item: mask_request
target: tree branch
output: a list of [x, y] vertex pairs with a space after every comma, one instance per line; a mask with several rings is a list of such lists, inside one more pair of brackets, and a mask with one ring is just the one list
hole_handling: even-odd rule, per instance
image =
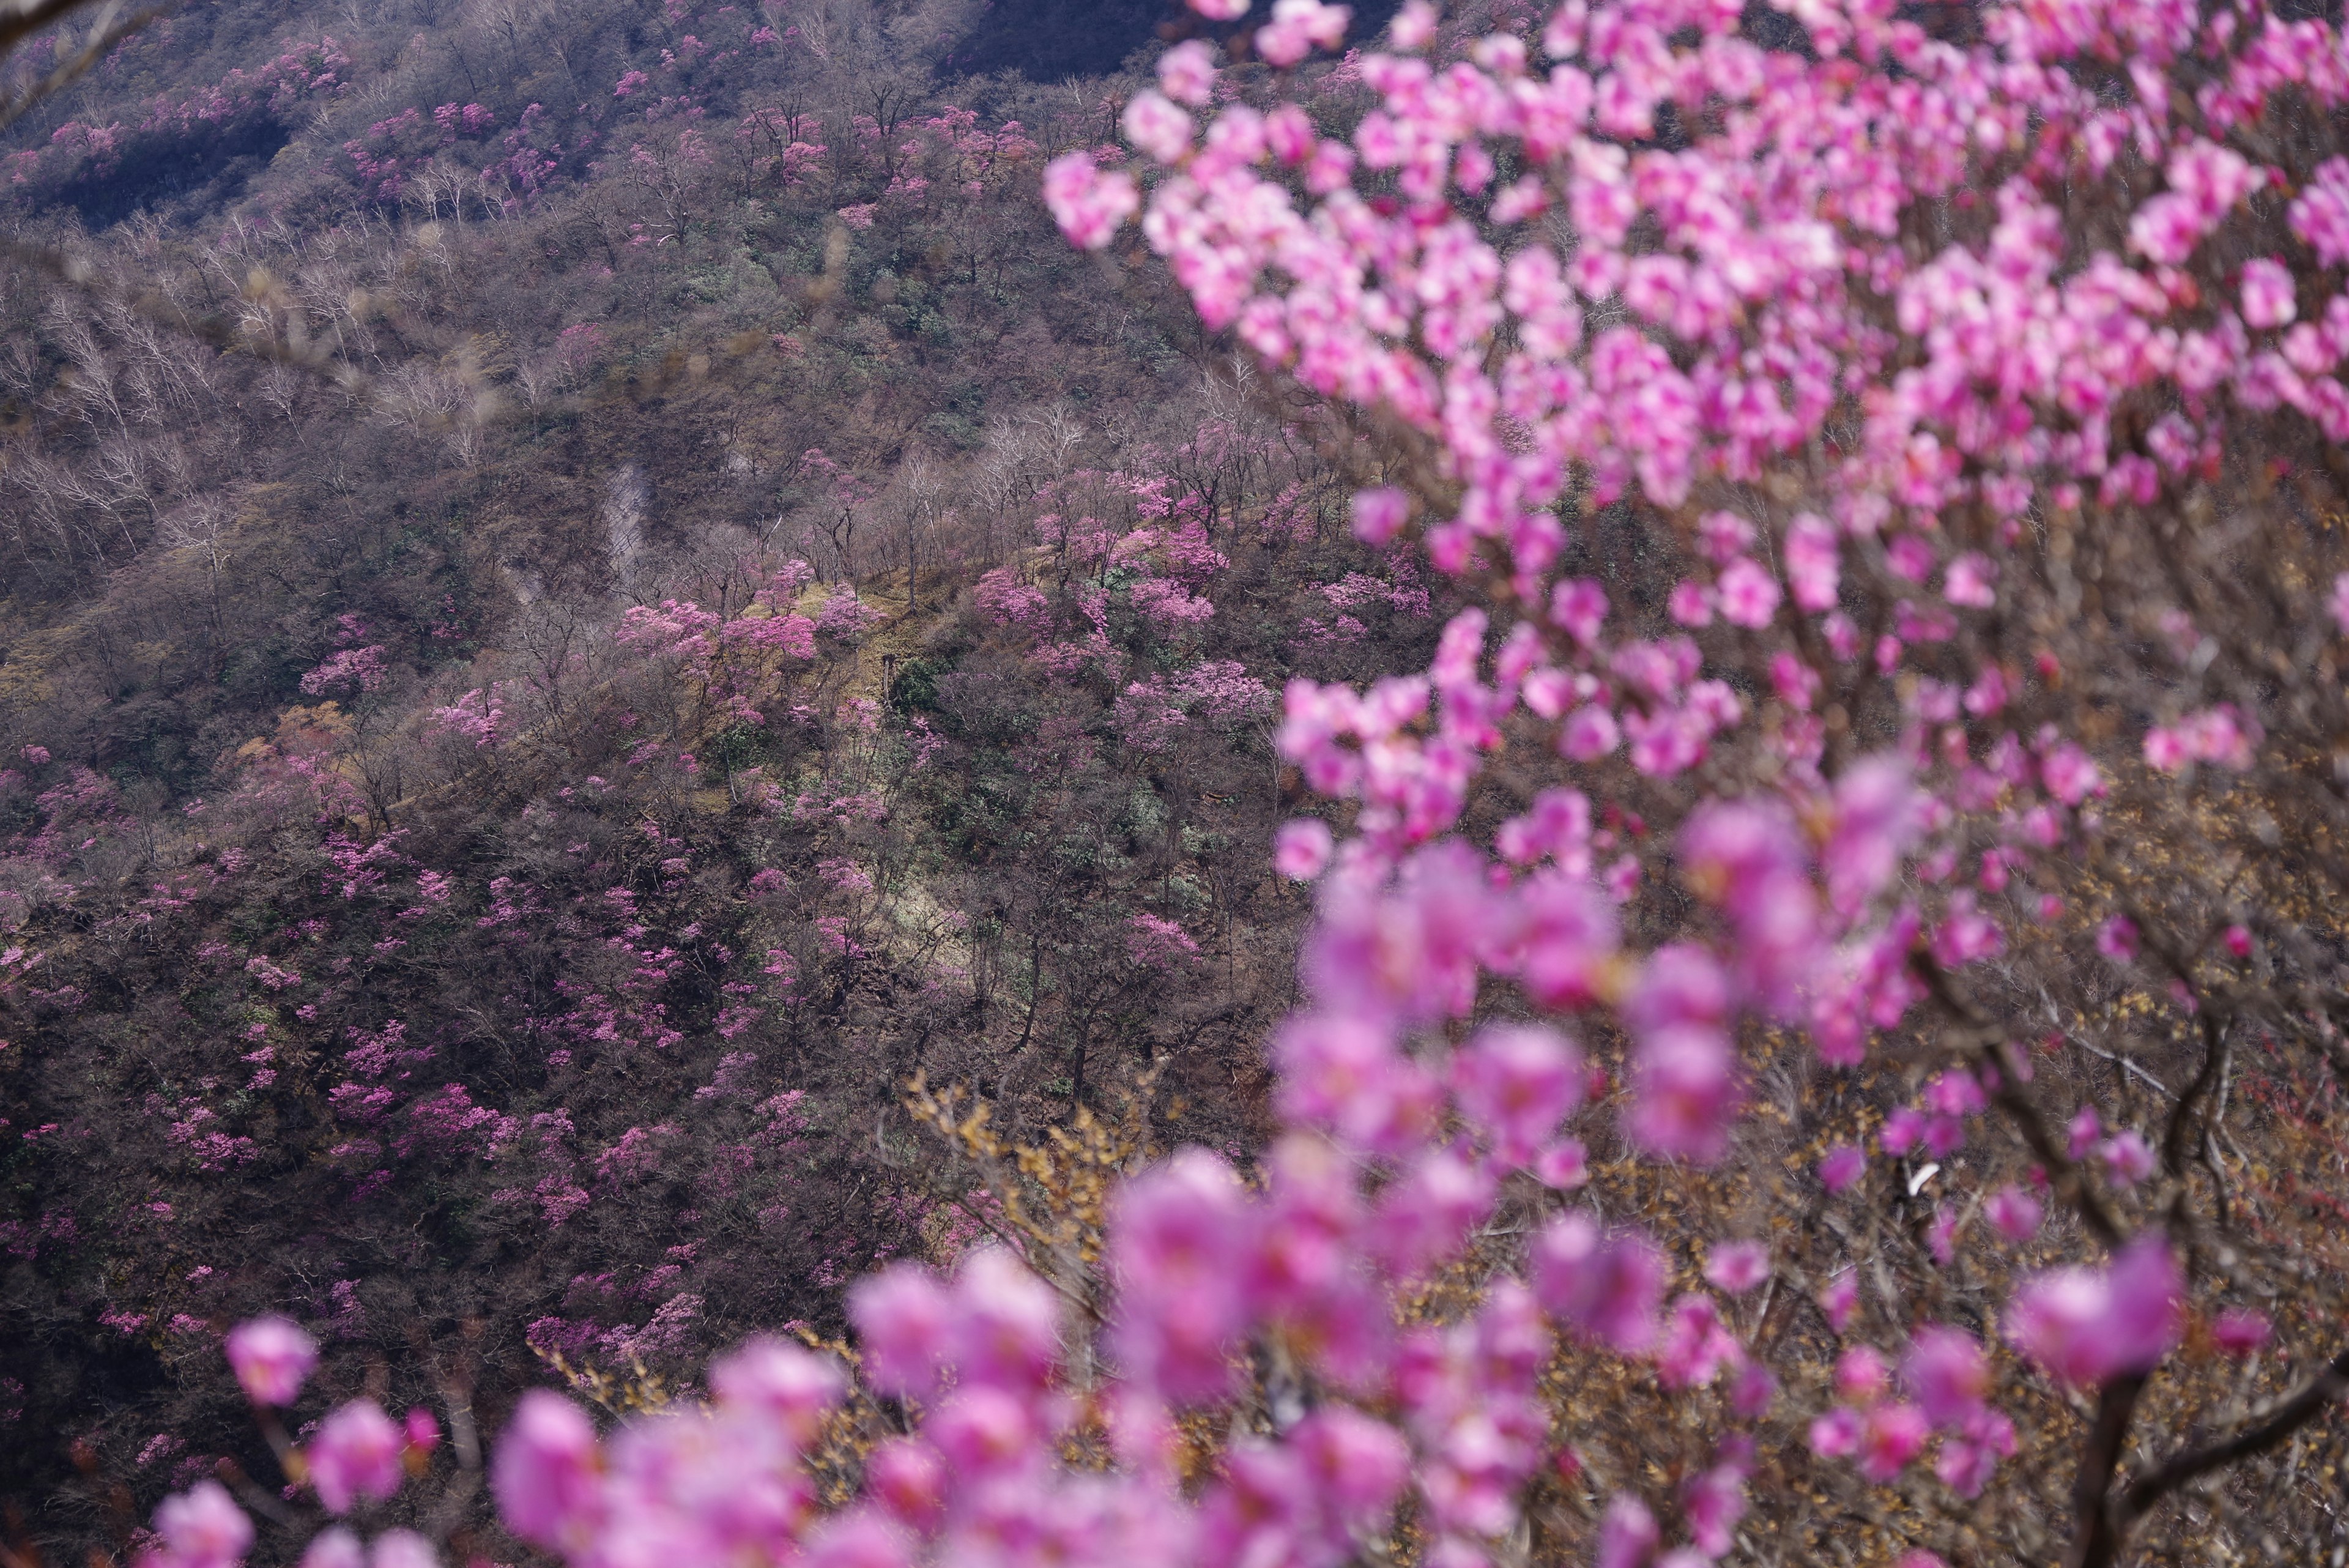
[[2096, 1412], [2071, 1491], [2075, 1535], [2065, 1559], [2065, 1568], [2111, 1568], [2116, 1560], [2125, 1526], [2108, 1499], [2111, 1478], [2117, 1466], [2137, 1403], [2147, 1381], [2145, 1374], [2131, 1374], [2111, 1379], [2100, 1391]]
[[26, 36], [61, 19], [93, 0], [34, 0], [21, 8], [0, 13], [0, 53], [11, 49]]
[[[5, 128], [80, 78], [117, 44], [163, 15], [170, 5], [160, 5], [140, 11], [126, 20], [115, 20], [122, 0], [110, 0], [94, 25], [83, 48], [60, 61], [47, 78], [0, 102], [0, 130]], [[21, 27], [11, 29], [22, 17], [0, 18], [0, 55], [8, 51], [24, 33]], [[95, 0], [55, 0], [46, 9], [57, 17]]]
[[2266, 1419], [2215, 1444], [2178, 1453], [2134, 1479], [2123, 1493], [2118, 1508], [2118, 1525], [2123, 1530], [2151, 1509], [2162, 1497], [2199, 1475], [2276, 1448], [2349, 1391], [2349, 1348], [2334, 1357], [2307, 1386], [2275, 1408]]

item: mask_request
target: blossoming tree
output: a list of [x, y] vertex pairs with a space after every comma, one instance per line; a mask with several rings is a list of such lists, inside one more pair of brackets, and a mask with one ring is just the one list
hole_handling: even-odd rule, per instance
[[[905, 1262], [852, 1289], [856, 1361], [769, 1341], [717, 1364], [708, 1391], [604, 1436], [561, 1395], [528, 1396], [491, 1465], [506, 1526], [569, 1562], [1288, 1563], [1783, 1561], [2110, 1563], [2147, 1547], [2200, 1560], [2340, 1534], [2306, 1490], [2342, 1464], [2343, 1242], [2311, 1217], [2339, 1211], [2348, 1008], [2330, 909], [2344, 882], [2343, 441], [2349, 441], [2349, 43], [2323, 17], [2148, 0], [1897, 8], [1886, 0], [1572, 0], [1541, 18], [1499, 4], [1447, 21], [1412, 0], [1381, 48], [1319, 77], [1293, 67], [1343, 40], [1344, 8], [1278, 0], [1246, 67], [1182, 42], [1124, 110], [1129, 167], [1074, 152], [1047, 170], [1043, 193], [1075, 244], [1106, 248], [1133, 216], [1204, 317], [1321, 401], [1319, 434], [1361, 477], [1356, 531], [1420, 544], [1460, 607], [1429, 668], [1354, 689], [1292, 684], [1278, 744], [1330, 812], [1283, 831], [1277, 864], [1320, 891], [1299, 1010], [1271, 1044], [1283, 1135], [1248, 1169], [1197, 1148], [1132, 1175], [1061, 1242], [1012, 1224], [945, 1275]], [[294, 1471], [334, 1514], [434, 1463], [429, 1418], [401, 1432], [374, 1407], [327, 1417]], [[157, 1517], [173, 1568], [223, 1568], [251, 1540], [233, 1499], [201, 1487]], [[230, 1347], [256, 1401], [290, 1397], [302, 1351], [274, 1328]], [[360, 1552], [339, 1528], [309, 1547], [321, 1568]], [[394, 1533], [377, 1559], [433, 1550]]]

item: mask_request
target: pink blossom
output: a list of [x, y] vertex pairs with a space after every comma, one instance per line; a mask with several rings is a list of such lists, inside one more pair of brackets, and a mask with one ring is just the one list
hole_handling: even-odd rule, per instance
[[2178, 1341], [2185, 1285], [2177, 1262], [2163, 1239], [2148, 1235], [2125, 1248], [2104, 1271], [2069, 1266], [2032, 1276], [2015, 1294], [2005, 1315], [2004, 1333], [2016, 1348], [2059, 1381], [2077, 1386], [2099, 1384], [2117, 1375], [2150, 1370]]
[[2004, 950], [2004, 932], [1997, 920], [1981, 911], [1971, 889], [1961, 889], [1951, 896], [1947, 916], [1933, 933], [1932, 949], [1936, 961], [1951, 969], [1996, 956]]
[[1627, 1492], [1610, 1497], [1600, 1523], [1593, 1568], [1643, 1568], [1661, 1542], [1661, 1531], [1651, 1511], [1639, 1499]]
[[1101, 250], [1111, 243], [1120, 227], [1140, 209], [1140, 193], [1131, 175], [1122, 171], [1100, 171], [1091, 153], [1080, 151], [1052, 160], [1044, 170], [1042, 193], [1046, 204], [1069, 242], [1087, 250]]
[[1705, 1278], [1718, 1288], [1738, 1294], [1756, 1287], [1768, 1278], [1771, 1267], [1768, 1246], [1760, 1241], [1746, 1240], [1718, 1242], [1711, 1250], [1705, 1268]]
[[1290, 1021], [1274, 1036], [1273, 1057], [1281, 1075], [1278, 1100], [1282, 1116], [1292, 1125], [1324, 1128], [1361, 1149], [1392, 1153], [1413, 1146], [1433, 1128], [1441, 1093], [1424, 1069], [1395, 1050], [1389, 1029], [1375, 1022], [1335, 1017], [1306, 1017]]
[[1061, 1301], [1058, 1293], [1005, 1246], [987, 1245], [966, 1252], [956, 1272], [952, 1298], [954, 1312], [954, 1360], [965, 1384], [984, 1383], [1029, 1394], [1041, 1388], [1050, 1382], [1061, 1355]]
[[2043, 1220], [2044, 1211], [2039, 1200], [2022, 1189], [2011, 1184], [1997, 1189], [1985, 1203], [1985, 1211], [1994, 1227], [2011, 1241], [2021, 1242], [2036, 1234]]
[[898, 1263], [859, 1281], [850, 1291], [846, 1308], [859, 1333], [865, 1375], [875, 1388], [885, 1393], [923, 1396], [929, 1390], [948, 1354], [951, 1341], [951, 1309], [946, 1295], [927, 1271], [910, 1263]]
[[2292, 203], [2289, 216], [2293, 232], [2311, 246], [2323, 265], [2334, 265], [2349, 260], [2349, 159], [2334, 157], [2317, 166], [2312, 177]]
[[1350, 6], [1327, 5], [1323, 0], [1274, 0], [1270, 21], [1257, 31], [1254, 41], [1258, 55], [1278, 67], [1295, 65], [1316, 47], [1333, 51], [1340, 46], [1351, 14]]
[[825, 1417], [847, 1392], [843, 1369], [831, 1357], [820, 1356], [800, 1345], [774, 1338], [756, 1337], [746, 1342], [710, 1368], [710, 1385], [722, 1406], [757, 1413], [772, 1422], [796, 1444], [803, 1447], [814, 1439]]
[[1110, 1262], [1120, 1290], [1112, 1345], [1132, 1376], [1174, 1403], [1188, 1403], [1217, 1398], [1231, 1381], [1230, 1342], [1241, 1325], [1244, 1304], [1233, 1256], [1236, 1242], [1245, 1234], [1247, 1211], [1239, 1184], [1222, 1159], [1194, 1147], [1133, 1181], [1119, 1195], [1111, 1217]]
[[2067, 1157], [2075, 1161], [2081, 1159], [2102, 1136], [2101, 1121], [2094, 1105], [2082, 1105], [2067, 1126]]
[[1822, 1311], [1836, 1332], [1842, 1334], [1858, 1305], [1858, 1282], [1856, 1273], [1847, 1272], [1838, 1275], [1821, 1290], [1818, 1299]]
[[[1562, 581], [1553, 588], [1549, 614], [1551, 622], [1564, 629], [1578, 642], [1589, 647], [1596, 644], [1609, 609], [1609, 599], [1601, 585], [1594, 579], [1583, 578]], [[2349, 627], [2349, 617], [2344, 617], [2344, 627]]]
[[1579, 1139], [1567, 1138], [1537, 1154], [1531, 1168], [1536, 1178], [1547, 1186], [1563, 1191], [1584, 1186], [1588, 1179], [1588, 1152]]
[[2223, 704], [2186, 715], [2174, 726], [2158, 726], [2148, 731], [2142, 751], [2147, 764], [2162, 772], [2177, 772], [2191, 761], [2213, 762], [2238, 771], [2249, 770], [2253, 762], [2253, 748], [2261, 737], [2257, 724], [2246, 722], [2233, 704]]
[[185, 1493], [167, 1497], [156, 1510], [155, 1527], [168, 1550], [171, 1568], [227, 1568], [241, 1561], [254, 1539], [251, 1521], [217, 1480], [201, 1480]]
[[1933, 1427], [1944, 1428], [1958, 1428], [1981, 1408], [1992, 1385], [1989, 1363], [1979, 1340], [1960, 1329], [1930, 1324], [1916, 1332], [1902, 1364], [1901, 1375], [1904, 1385]]
[[1813, 514], [1798, 514], [1788, 527], [1784, 548], [1785, 567], [1796, 606], [1807, 613], [1820, 613], [1836, 608], [1840, 574], [1838, 538], [1832, 524]]
[[1722, 618], [1733, 625], [1757, 629], [1770, 625], [1782, 597], [1779, 586], [1766, 570], [1749, 558], [1740, 557], [1722, 571], [1717, 586]]
[[2067, 742], [2054, 749], [2042, 763], [2042, 775], [2048, 792], [2067, 805], [2075, 805], [2091, 794], [2101, 793], [2103, 788], [2100, 772], [2095, 763], [2076, 745]]
[[1830, 1148], [1818, 1163], [1818, 1174], [1823, 1184], [1830, 1193], [1840, 1193], [1859, 1181], [1865, 1176], [1867, 1158], [1865, 1151], [1857, 1145], [1844, 1142]]
[[866, 1460], [867, 1487], [875, 1499], [895, 1517], [918, 1529], [929, 1529], [942, 1511], [948, 1480], [941, 1457], [933, 1446], [917, 1438], [895, 1438], [877, 1446]]
[[1482, 1029], [1454, 1058], [1451, 1077], [1455, 1100], [1463, 1113], [1489, 1134], [1495, 1158], [1509, 1165], [1525, 1164], [1547, 1139], [1561, 1119], [1580, 1103], [1584, 1080], [1580, 1051], [1556, 1031], [1538, 1026], [1501, 1024]]
[[379, 1534], [372, 1544], [369, 1555], [369, 1568], [440, 1568], [439, 1553], [428, 1539], [414, 1531], [394, 1529]]
[[271, 1406], [291, 1405], [317, 1360], [316, 1345], [306, 1333], [283, 1317], [268, 1316], [243, 1323], [227, 1334], [224, 1347], [240, 1386], [255, 1403]]
[[1866, 1406], [1881, 1399], [1891, 1388], [1891, 1369], [1884, 1355], [1872, 1346], [1863, 1345], [1848, 1347], [1838, 1356], [1835, 1370], [1835, 1386], [1838, 1397], [1854, 1405]]
[[299, 1561], [300, 1568], [366, 1568], [366, 1553], [358, 1537], [347, 1528], [339, 1525], [330, 1527], [312, 1538]]
[[2154, 1151], [2143, 1137], [2134, 1129], [2124, 1129], [2104, 1143], [2097, 1152], [2108, 1173], [2116, 1185], [2127, 1188], [2149, 1178], [2158, 1167]]
[[416, 1454], [428, 1454], [440, 1443], [440, 1432], [437, 1419], [424, 1407], [411, 1407], [401, 1425], [407, 1449]]
[[1998, 568], [1989, 558], [1978, 553], [1967, 553], [1950, 562], [1945, 576], [1944, 597], [1950, 603], [1970, 607], [1989, 608], [1995, 603], [1994, 585]]
[[1649, 1349], [1658, 1333], [1655, 1315], [1664, 1282], [1663, 1260], [1652, 1242], [1637, 1234], [1606, 1240], [1587, 1215], [1570, 1214], [1552, 1222], [1534, 1241], [1531, 1261], [1531, 1284], [1544, 1310], [1585, 1338], [1609, 1344], [1623, 1355], [1638, 1355]]
[[1128, 140], [1143, 152], [1163, 165], [1177, 162], [1189, 149], [1194, 128], [1190, 116], [1158, 92], [1147, 89], [1133, 98], [1121, 116], [1120, 126]]
[[1730, 1403], [1732, 1412], [1742, 1419], [1757, 1420], [1766, 1415], [1778, 1391], [1777, 1379], [1759, 1360], [1748, 1362], [1739, 1372], [1732, 1386]]
[[2279, 328], [2292, 324], [2297, 314], [2292, 274], [2280, 262], [2264, 257], [2249, 260], [2243, 267], [2241, 288], [2242, 314], [2245, 324], [2257, 328]]
[[505, 1525], [524, 1540], [555, 1550], [577, 1550], [591, 1536], [600, 1512], [598, 1475], [602, 1468], [594, 1429], [585, 1413], [573, 1402], [544, 1388], [525, 1392], [497, 1446], [491, 1480]]
[[1250, 0], [1188, 0], [1191, 8], [1201, 16], [1216, 21], [1235, 21], [1246, 14], [1249, 8]]
[[2250, 1309], [2230, 1308], [2216, 1314], [2211, 1324], [2213, 1337], [2220, 1348], [2228, 1355], [2241, 1356], [2261, 1348], [2272, 1335], [2271, 1323], [2264, 1314]]
[[1926, 803], [1912, 783], [1907, 761], [1894, 755], [1875, 755], [1858, 760], [1837, 781], [1835, 792], [1835, 826], [1821, 856], [1831, 898], [1837, 909], [1847, 916], [1856, 914], [1866, 900], [1892, 882], [1904, 855], [1921, 829]]
[[1904, 1156], [1918, 1146], [1929, 1123], [1929, 1118], [1916, 1106], [1900, 1106], [1889, 1115], [1878, 1135], [1879, 1147], [1887, 1155]]
[[1592, 703], [1577, 708], [1568, 717], [1559, 737], [1560, 754], [1576, 763], [1591, 763], [1613, 753], [1620, 743], [1621, 732], [1615, 717], [1604, 708]]
[[1178, 922], [1145, 913], [1132, 916], [1127, 922], [1127, 951], [1133, 961], [1142, 968], [1164, 971], [1174, 970], [1199, 959], [1198, 944]]
[[1935, 1462], [1935, 1475], [1946, 1485], [1968, 1499], [1979, 1496], [1990, 1480], [2000, 1459], [2013, 1456], [2017, 1447], [2013, 1423], [2004, 1415], [1983, 1407], [1971, 1412], [1959, 1430], [1945, 1437]]
[[2098, 952], [2117, 962], [2127, 962], [2136, 956], [2138, 944], [2138, 932], [2135, 922], [2126, 916], [2114, 915], [2100, 925], [2095, 940]]
[[1439, 1148], [1423, 1154], [1381, 1193], [1374, 1216], [1371, 1248], [1392, 1276], [1405, 1281], [1423, 1276], [1432, 1265], [1450, 1260], [1465, 1247], [1470, 1231], [1490, 1214], [1496, 1189], [1494, 1172], [1452, 1148]]
[[1309, 936], [1300, 969], [1318, 995], [1344, 999], [1350, 1010], [1382, 1009], [1394, 1016], [1414, 1019], [1464, 1015], [1474, 1003], [1483, 955], [1492, 943], [1498, 902], [1467, 846], [1449, 841], [1420, 851], [1407, 860], [1392, 888], [1376, 894], [1338, 878], [1324, 879], [1320, 925]]
[[1408, 518], [1409, 504], [1405, 493], [1393, 487], [1357, 491], [1351, 504], [1352, 527], [1357, 537], [1375, 547], [1385, 545], [1400, 531]]
[[1206, 44], [1195, 38], [1176, 45], [1161, 57], [1156, 69], [1160, 85], [1169, 99], [1195, 108], [1206, 105], [1210, 99], [1217, 72], [1214, 56]]
[[1653, 1155], [1688, 1159], [1700, 1165], [1715, 1163], [1726, 1153], [1730, 1125], [1742, 1100], [1733, 1053], [1726, 1037], [1713, 1028], [1677, 1025], [1643, 1033], [1635, 1050], [1630, 1073], [1632, 1106], [1625, 1120], [1625, 1131], [1643, 1148]]
[[1811, 1421], [1807, 1433], [1807, 1443], [1814, 1454], [1826, 1459], [1847, 1458], [1857, 1451], [1862, 1431], [1863, 1413], [1847, 1407], [1837, 1407]]
[[400, 1487], [402, 1438], [398, 1429], [373, 1400], [361, 1399], [344, 1405], [326, 1416], [306, 1453], [309, 1471], [322, 1503], [333, 1513], [347, 1512], [357, 1497], [388, 1498]]
[[1692, 1293], [1676, 1299], [1668, 1314], [1661, 1339], [1653, 1353], [1661, 1382], [1669, 1389], [1710, 1386], [1723, 1369], [1742, 1366], [1746, 1358], [1743, 1346], [1721, 1321], [1719, 1305], [1713, 1297]]
[[1895, 1479], [1921, 1451], [1930, 1430], [1925, 1415], [1913, 1405], [1889, 1404], [1873, 1407], [1863, 1416], [1857, 1448], [1858, 1469], [1867, 1479], [1880, 1485]]
[[1275, 836], [1274, 863], [1278, 873], [1293, 880], [1309, 881], [1318, 877], [1327, 866], [1333, 848], [1332, 836], [1327, 823], [1318, 818], [1299, 818], [1284, 824]]
[[953, 1391], [926, 1422], [923, 1431], [942, 1455], [951, 1473], [983, 1480], [1002, 1476], [1019, 1469], [1041, 1436], [1037, 1410], [1028, 1402], [999, 1387], [985, 1384]]

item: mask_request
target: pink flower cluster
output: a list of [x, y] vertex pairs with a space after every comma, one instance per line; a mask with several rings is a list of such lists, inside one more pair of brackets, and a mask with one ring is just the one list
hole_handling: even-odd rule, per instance
[[2015, 1293], [2003, 1324], [2007, 1339], [2057, 1382], [2089, 1387], [2117, 1376], [2147, 1371], [2175, 1346], [2182, 1331], [2185, 1281], [2174, 1253], [2164, 1240], [2148, 1236], [2122, 1250], [2104, 1270], [2068, 1266], [2035, 1276]]
[[[1113, 1370], [1083, 1404], [1072, 1397], [1071, 1303], [1004, 1249], [976, 1250], [949, 1279], [902, 1263], [860, 1282], [849, 1297], [869, 1389], [905, 1402], [909, 1428], [871, 1452], [857, 1501], [828, 1516], [817, 1507], [806, 1456], [848, 1390], [838, 1364], [793, 1346], [757, 1341], [711, 1368], [711, 1404], [630, 1420], [606, 1443], [574, 1404], [549, 1393], [529, 1395], [498, 1449], [492, 1483], [511, 1529], [576, 1563], [605, 1562], [623, 1541], [654, 1541], [702, 1556], [890, 1568], [903, 1563], [1127, 1555], [1155, 1563], [1342, 1560], [1383, 1532], [1407, 1493], [1454, 1552], [1510, 1529], [1519, 1490], [1549, 1454], [1548, 1414], [1538, 1387], [1557, 1323], [1577, 1336], [1631, 1355], [1653, 1355], [1674, 1386], [1703, 1386], [1723, 1372], [1757, 1371], [1707, 1297], [1682, 1297], [1667, 1318], [1660, 1307], [1666, 1264], [1653, 1242], [1568, 1216], [1537, 1238], [1528, 1284], [1497, 1281], [1474, 1314], [1450, 1326], [1397, 1329], [1387, 1293], [1395, 1268], [1421, 1266], [1459, 1247], [1491, 1198], [1474, 1166], [1440, 1155], [1366, 1203], [1353, 1167], [1327, 1141], [1294, 1136], [1274, 1150], [1264, 1196], [1253, 1199], [1219, 1158], [1194, 1149], [1128, 1183], [1113, 1205], [1106, 1263], [1115, 1293], [1104, 1348]], [[1175, 1489], [1176, 1414], [1234, 1391], [1241, 1344], [1267, 1333], [1337, 1396], [1286, 1421], [1276, 1436], [1242, 1438], [1195, 1501]], [[1498, 1123], [1545, 1124], [1578, 1093], [1559, 1087], [1555, 1042], [1488, 1042], [1470, 1095]], [[1687, 1515], [1701, 1561], [1726, 1552], [1742, 1510], [1750, 1448], [1734, 1448], [1689, 1487]], [[1091, 1404], [1120, 1463], [1110, 1472], [1070, 1470], [1056, 1459]], [[1757, 1415], [1772, 1396], [1768, 1378], [1738, 1378], [1738, 1407]]]

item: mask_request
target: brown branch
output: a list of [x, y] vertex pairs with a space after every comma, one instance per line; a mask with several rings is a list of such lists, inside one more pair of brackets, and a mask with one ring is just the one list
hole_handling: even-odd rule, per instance
[[10, 49], [30, 34], [62, 18], [94, 0], [35, 0], [21, 9], [0, 13], [0, 53]]
[[2215, 1007], [2205, 1008], [2198, 1021], [2204, 1043], [2205, 1056], [2199, 1074], [2178, 1096], [2163, 1137], [2162, 1163], [2173, 1179], [2183, 1179], [2189, 1145], [2188, 1134], [2192, 1114], [2226, 1071], [2232, 1052], [2228, 1036], [2230, 1021]]
[[[116, 45], [165, 14], [170, 5], [154, 5], [118, 23], [115, 19], [122, 0], [110, 0], [96, 23], [83, 49], [60, 62], [47, 78], [0, 103], [0, 130], [4, 130], [26, 113], [78, 79]], [[94, 2], [90, 0], [64, 0], [58, 14]], [[14, 40], [0, 36], [0, 54], [5, 54]]]
[[2335, 1356], [2310, 1384], [2273, 1410], [2264, 1420], [2216, 1443], [2178, 1453], [2133, 1479], [2118, 1501], [2116, 1524], [2121, 1531], [2145, 1514], [2168, 1493], [2200, 1475], [2275, 1448], [2319, 1416], [2349, 1390], [2349, 1348]]
[[2117, 1559], [2124, 1526], [2108, 1498], [2111, 1478], [2118, 1464], [2136, 1406], [2147, 1382], [2145, 1374], [2131, 1374], [2111, 1379], [2100, 1391], [2096, 1412], [2075, 1479], [2072, 1494], [2075, 1536], [2064, 1561], [2066, 1568], [2111, 1568]]

